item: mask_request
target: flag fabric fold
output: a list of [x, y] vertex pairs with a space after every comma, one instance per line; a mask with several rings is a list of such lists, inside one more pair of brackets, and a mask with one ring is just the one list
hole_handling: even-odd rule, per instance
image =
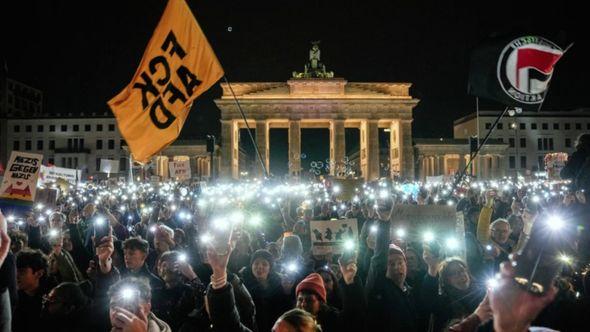
[[560, 47], [545, 38], [537, 36], [525, 36], [517, 38], [506, 38], [490, 40], [480, 46], [473, 51], [471, 59], [468, 89], [469, 94], [498, 102], [506, 106], [519, 107], [527, 109], [537, 109], [543, 102], [549, 87], [555, 65], [564, 52]]
[[148, 44], [138, 68], [130, 83], [117, 95], [107, 103], [115, 115], [121, 134], [127, 142], [135, 160], [145, 164], [150, 157], [156, 154], [176, 140], [188, 115], [194, 99], [206, 91], [224, 75], [223, 69], [185, 0], [169, 0], [162, 16]]

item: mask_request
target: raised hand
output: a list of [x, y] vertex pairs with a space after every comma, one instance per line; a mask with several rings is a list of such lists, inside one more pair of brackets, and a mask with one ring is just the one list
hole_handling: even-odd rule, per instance
[[345, 262], [341, 262], [343, 261], [339, 260], [339, 265], [342, 276], [345, 283], [345, 284], [349, 285], [353, 283], [358, 269], [357, 267], [356, 260]]
[[541, 296], [534, 295], [520, 288], [513, 280], [514, 274], [514, 269], [508, 261], [500, 265], [502, 278], [499, 281], [497, 286], [490, 290], [489, 295], [490, 305], [493, 312], [494, 330], [500, 332], [521, 332], [528, 331], [530, 324], [542, 310], [546, 306], [553, 300], [557, 292], [555, 287], [550, 288], [545, 295]]
[[148, 332], [148, 322], [147, 318], [140, 309], [137, 313], [133, 313], [123, 308], [119, 307], [115, 307], [115, 318], [113, 322], [113, 326], [116, 331], [127, 332]]

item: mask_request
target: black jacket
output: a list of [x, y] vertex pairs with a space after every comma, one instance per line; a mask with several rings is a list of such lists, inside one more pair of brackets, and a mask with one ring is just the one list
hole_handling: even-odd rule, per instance
[[391, 280], [386, 277], [387, 261], [389, 241], [389, 222], [381, 221], [376, 223], [378, 226], [378, 232], [376, 244], [375, 253], [371, 260], [365, 289], [367, 297], [368, 313], [367, 331], [403, 331], [408, 332], [417, 331], [421, 331], [416, 298], [411, 288], [408, 285], [401, 289]]
[[239, 314], [234, 300], [233, 287], [228, 282], [225, 286], [219, 289], [208, 288], [206, 296], [209, 304], [209, 312], [211, 319], [211, 331], [230, 332], [250, 332], [251, 330], [241, 323]]
[[175, 331], [179, 329], [192, 311], [203, 306], [203, 298], [205, 287], [199, 282], [194, 282], [190, 283], [182, 283], [172, 288], [163, 288], [159, 293], [159, 298], [158, 302], [152, 301], [152, 312], [159, 318], [165, 321]]
[[434, 331], [444, 331], [446, 327], [460, 321], [472, 314], [483, 299], [485, 295], [485, 289], [477, 287], [472, 280], [472, 286], [469, 290], [462, 292], [457, 292], [459, 296], [452, 296], [445, 294], [439, 296], [439, 281], [438, 277], [432, 277], [427, 273], [422, 284], [422, 290], [420, 296], [421, 307], [428, 316], [432, 315]]
[[355, 277], [354, 282], [350, 285], [346, 285], [342, 280], [339, 284], [343, 302], [343, 310], [339, 310], [333, 307], [323, 304], [317, 316], [317, 321], [321, 326], [323, 332], [352, 332], [365, 331], [366, 325], [366, 317], [367, 307], [364, 297], [363, 288], [359, 277]]
[[268, 278], [268, 287], [264, 289], [254, 276], [250, 266], [247, 266], [241, 270], [240, 276], [253, 299], [256, 309], [256, 320], [258, 331], [262, 332], [271, 330], [277, 318], [286, 311], [293, 307], [293, 298], [284, 293], [281, 283], [281, 278], [276, 272], [270, 272]]

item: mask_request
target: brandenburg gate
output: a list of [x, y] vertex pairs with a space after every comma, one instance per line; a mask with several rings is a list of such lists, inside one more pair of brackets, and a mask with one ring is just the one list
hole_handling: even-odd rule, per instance
[[[301, 128], [330, 128], [330, 175], [342, 177], [345, 166], [345, 128], [358, 128], [360, 132], [360, 164], [361, 176], [369, 181], [378, 178], [380, 173], [379, 148], [379, 128], [386, 128], [389, 132], [390, 147], [389, 151], [390, 175], [410, 179], [414, 179], [414, 155], [412, 143], [412, 111], [419, 101], [408, 94], [411, 83], [369, 83], [349, 82], [342, 78], [334, 78], [319, 61], [319, 50], [315, 44], [310, 53], [310, 62], [306, 65], [303, 73], [293, 73], [293, 78], [285, 82], [259, 82], [251, 83], [237, 82], [231, 83], [231, 88], [243, 110], [249, 126], [253, 130], [257, 147], [268, 170], [270, 162], [270, 145], [269, 129], [274, 128], [288, 128], [288, 143], [289, 175], [298, 176], [301, 172]], [[230, 177], [237, 179], [239, 175], [239, 129], [247, 128], [228, 84], [221, 83], [223, 94], [221, 98], [214, 100], [221, 112], [221, 176]], [[263, 175], [262, 169], [259, 165], [259, 175]], [[316, 142], [321, 145], [328, 142]]]

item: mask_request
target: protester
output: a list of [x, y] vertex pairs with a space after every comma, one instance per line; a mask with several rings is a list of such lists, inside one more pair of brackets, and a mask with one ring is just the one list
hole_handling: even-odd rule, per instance
[[43, 324], [40, 320], [42, 305], [42, 299], [49, 291], [53, 287], [54, 283], [47, 275], [48, 263], [47, 258], [40, 250], [23, 250], [18, 253], [16, 260], [17, 272], [16, 277], [18, 292], [18, 302], [14, 311], [12, 319], [12, 330], [16, 332], [25, 331], [35, 331], [43, 328]]
[[253, 299], [256, 309], [256, 320], [258, 331], [270, 331], [276, 320], [282, 313], [292, 307], [292, 299], [283, 292], [280, 275], [274, 271], [274, 259], [272, 255], [269, 251], [262, 249], [258, 249], [251, 257], [250, 264], [240, 271], [240, 276]]
[[135, 331], [158, 332], [171, 332], [172, 330], [168, 324], [156, 316], [151, 310], [151, 288], [144, 278], [129, 277], [120, 280], [109, 288], [108, 294], [110, 298], [110, 321], [114, 331]]
[[[363, 184], [348, 201], [331, 192], [330, 182], [291, 186], [239, 183], [199, 188], [176, 181], [153, 183], [82, 183], [59, 195], [54, 209], [37, 205], [25, 215], [11, 216], [6, 232], [1, 233], [0, 270], [0, 325], [16, 331], [44, 328], [59, 331], [104, 331], [111, 327], [115, 330], [232, 331], [348, 331], [473, 331], [495, 327], [500, 330], [511, 326], [506, 322], [513, 319], [518, 329], [532, 325], [573, 331], [587, 310], [588, 296], [582, 281], [588, 259], [588, 206], [584, 190], [572, 190], [565, 182], [495, 180], [470, 182], [453, 191], [450, 184], [391, 183], [384, 181]], [[564, 223], [578, 226], [577, 255], [569, 257], [564, 253], [559, 259], [568, 264], [556, 281], [556, 299], [533, 315], [508, 314], [498, 295], [527, 310], [534, 309], [518, 299], [512, 299], [504, 290], [518, 291], [501, 283], [500, 294], [486, 293], [486, 282], [506, 259], [525, 245], [538, 216], [543, 211], [558, 216]], [[465, 229], [464, 246], [452, 250], [445, 242], [455, 226], [434, 234], [432, 241], [422, 241], [423, 223], [392, 214], [393, 203], [446, 212], [456, 201], [458, 213], [463, 212]], [[309, 229], [314, 204], [326, 228], [338, 223], [329, 219], [341, 217], [357, 218], [359, 231], [348, 250], [336, 247], [345, 243], [333, 237], [337, 231]], [[119, 309], [109, 303], [126, 304], [107, 291], [130, 276], [148, 284], [150, 293], [138, 289], [139, 300]], [[247, 216], [242, 223], [229, 219], [234, 232], [227, 253], [211, 242], [221, 225], [215, 221], [234, 214], [236, 209]], [[108, 218], [109, 232], [96, 237], [95, 221]], [[397, 234], [402, 223], [406, 231], [405, 237]], [[465, 260], [444, 256], [465, 254]], [[127, 238], [128, 226], [133, 237]], [[52, 289], [55, 282], [65, 282]], [[83, 282], [90, 279], [91, 287]]]

